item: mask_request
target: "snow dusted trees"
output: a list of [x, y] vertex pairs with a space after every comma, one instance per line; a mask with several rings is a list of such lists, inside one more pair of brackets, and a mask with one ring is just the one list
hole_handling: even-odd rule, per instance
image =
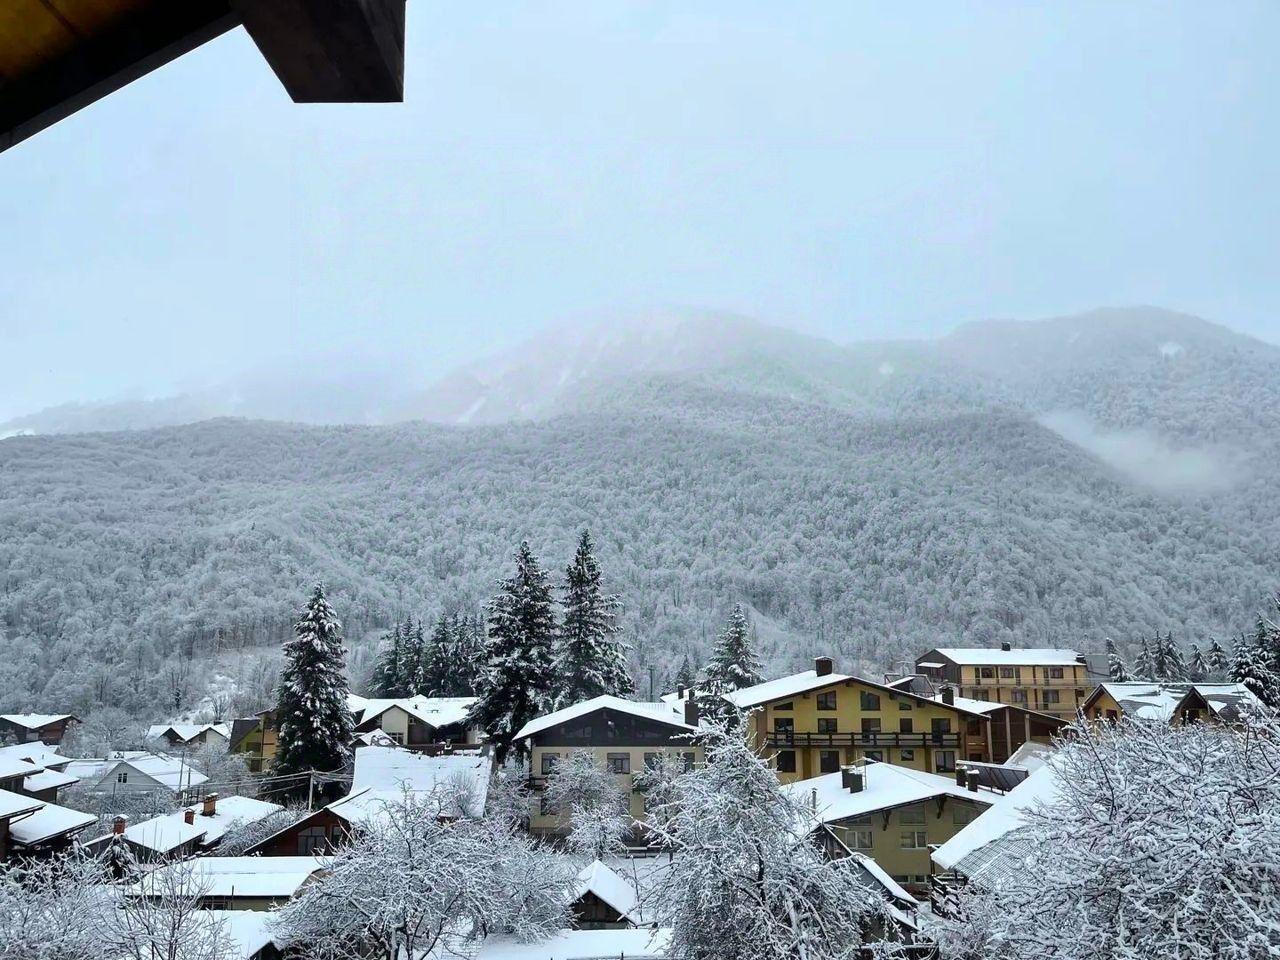
[[827, 860], [808, 838], [810, 814], [783, 791], [775, 775], [739, 736], [711, 734], [705, 742], [707, 763], [672, 779], [649, 806], [648, 817], [657, 839], [672, 850], [672, 861], [644, 907], [673, 932], [668, 954], [688, 960], [823, 960], [858, 956], [867, 928], [885, 919], [883, 897], [865, 886], [847, 865]]
[[1170, 725], [1129, 721], [1083, 728], [1057, 753], [1058, 797], [1028, 813], [1024, 848], [1035, 853], [998, 872], [998, 880], [968, 888], [960, 903], [968, 918], [945, 922], [940, 934], [943, 956], [949, 960], [1010, 960], [1044, 956], [1062, 960], [1255, 960], [1280, 955], [1280, 781], [1280, 728], [1267, 718], [1247, 731], [1213, 724]]
[[567, 816], [570, 828], [567, 840], [568, 849], [590, 861], [621, 853], [625, 848], [624, 839], [634, 826], [629, 810], [629, 797], [620, 787], [615, 776], [602, 767], [590, 751], [573, 751], [557, 764], [547, 781], [544, 797], [548, 806]]
[[1239, 642], [1229, 675], [1232, 682], [1242, 683], [1267, 705], [1276, 708], [1280, 708], [1280, 678], [1276, 672], [1276, 665], [1272, 658], [1261, 618], [1259, 618], [1259, 635], [1251, 642], [1244, 638]]
[[719, 694], [728, 693], [761, 683], [764, 679], [760, 662], [753, 647], [753, 633], [752, 626], [741, 604], [735, 604], [724, 629], [719, 636], [705, 669], [706, 685], [709, 691]]
[[413, 692], [410, 688], [413, 667], [409, 660], [405, 634], [408, 630], [408, 625], [397, 622], [392, 629], [382, 636], [370, 679], [370, 690], [374, 697], [395, 698], [410, 696]]
[[566, 865], [547, 855], [530, 840], [495, 821], [466, 819], [443, 824], [436, 815], [440, 804], [432, 797], [407, 793], [378, 816], [332, 859], [328, 872], [280, 910], [276, 933], [290, 945], [305, 945], [306, 955], [317, 960], [403, 960], [408, 957], [464, 955], [465, 943], [492, 934], [508, 934], [523, 940], [536, 940], [567, 924], [573, 872]]
[[372, 694], [377, 697], [398, 698], [420, 695], [432, 697], [474, 696], [483, 659], [483, 625], [476, 619], [455, 613], [440, 616], [428, 636], [420, 625], [407, 620], [383, 635], [369, 681]]
[[486, 651], [486, 670], [471, 718], [486, 731], [500, 761], [506, 757], [515, 734], [527, 722], [547, 710], [553, 701], [555, 682], [553, 650], [557, 631], [550, 582], [530, 549], [528, 541], [523, 541], [516, 555], [516, 574], [500, 583], [500, 591], [490, 603]]
[[589, 531], [583, 530], [574, 557], [566, 569], [563, 599], [563, 618], [556, 654], [557, 704], [569, 705], [605, 694], [627, 697], [635, 691], [627, 663], [626, 647], [619, 641], [617, 620], [619, 604], [618, 597], [602, 594], [601, 575], [593, 550], [593, 544]]
[[1105, 642], [1105, 647], [1108, 665], [1108, 672], [1111, 680], [1118, 682], [1125, 682], [1131, 679], [1128, 669], [1123, 659], [1117, 651], [1114, 641], [1109, 636]]
[[345, 653], [340, 622], [324, 594], [323, 586], [318, 584], [295, 626], [295, 636], [284, 644], [285, 663], [281, 672], [278, 697], [279, 743], [274, 763], [275, 773], [291, 773], [313, 770], [329, 771], [339, 768], [349, 758], [353, 724], [347, 701], [348, 687], [345, 671]]

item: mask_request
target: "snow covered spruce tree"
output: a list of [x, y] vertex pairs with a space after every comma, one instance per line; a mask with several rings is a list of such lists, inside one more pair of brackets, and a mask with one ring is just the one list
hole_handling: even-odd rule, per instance
[[1128, 669], [1123, 659], [1117, 650], [1114, 642], [1109, 636], [1105, 642], [1105, 647], [1108, 665], [1108, 672], [1111, 680], [1118, 682], [1125, 682], [1131, 679]]
[[627, 648], [618, 638], [618, 597], [602, 593], [600, 570], [593, 551], [593, 544], [589, 531], [583, 530], [572, 561], [565, 570], [562, 623], [556, 651], [557, 705], [570, 705], [605, 694], [627, 697], [635, 691], [627, 663]]
[[703, 715], [714, 723], [729, 724], [736, 722], [734, 712], [723, 698], [726, 694], [763, 682], [761, 665], [753, 647], [752, 626], [741, 605], [736, 603], [704, 669], [704, 682], [702, 686], [701, 709]]
[[677, 690], [689, 690], [694, 688], [696, 684], [697, 673], [687, 654], [685, 654], [682, 659], [679, 667], [674, 677], [674, 683]]
[[[738, 736], [712, 733], [705, 739], [706, 765], [678, 775], [653, 797], [647, 816], [657, 842], [671, 850], [671, 865], [645, 899], [645, 911], [673, 930], [668, 955], [686, 960], [822, 960], [859, 957], [868, 930], [891, 928], [883, 896], [866, 886], [848, 865], [827, 859], [809, 837], [812, 814], [785, 792], [767, 764]], [[879, 944], [891, 955], [889, 944]]]
[[397, 698], [411, 695], [409, 681], [412, 671], [407, 659], [406, 640], [405, 635], [408, 631], [408, 625], [397, 622], [394, 627], [380, 638], [380, 646], [370, 678], [371, 693], [376, 697]]
[[335, 855], [325, 875], [278, 911], [276, 935], [310, 960], [404, 960], [408, 958], [470, 956], [475, 942], [492, 933], [529, 941], [541, 939], [568, 923], [568, 906], [575, 872], [561, 859], [549, 855], [522, 834], [497, 821], [464, 818], [451, 823], [440, 822], [438, 798], [408, 792], [369, 820], [358, 836]]
[[1131, 679], [1145, 681], [1153, 681], [1157, 679], [1154, 658], [1154, 652], [1147, 639], [1143, 637], [1140, 641], [1139, 652], [1134, 664]]
[[1015, 859], [991, 869], [992, 879], [973, 882], [960, 897], [960, 919], [940, 921], [939, 943], [944, 960], [1025, 960], [1031, 956], [1060, 960], [1258, 960], [1280, 956], [1280, 732], [1273, 719], [1259, 718], [1247, 730], [1202, 723], [1179, 725], [1130, 720], [1080, 728], [1050, 761], [1057, 775], [1057, 795], [1025, 812]]
[[511, 747], [514, 736], [524, 724], [547, 710], [551, 706], [554, 692], [554, 644], [557, 631], [551, 588], [547, 577], [531, 551], [528, 541], [523, 541], [516, 555], [516, 574], [511, 578], [500, 582], [500, 591], [490, 602], [485, 676], [470, 718], [485, 730], [500, 762], [504, 760]]
[[1280, 708], [1280, 678], [1277, 674], [1265, 635], [1250, 642], [1247, 638], [1242, 637], [1237, 647], [1236, 654], [1229, 671], [1229, 679], [1235, 683], [1242, 683], [1269, 707]]
[[277, 710], [279, 725], [278, 747], [273, 769], [278, 775], [312, 770], [329, 771], [339, 768], [349, 759], [353, 725], [348, 705], [348, 683], [345, 672], [345, 649], [339, 620], [325, 596], [322, 584], [317, 584], [307, 605], [294, 626], [295, 636], [284, 644], [284, 664], [280, 676]]
[[629, 797], [621, 789], [615, 776], [602, 767], [589, 751], [575, 751], [558, 763], [548, 778], [544, 795], [546, 802], [567, 817], [570, 829], [567, 839], [568, 850], [590, 861], [621, 853], [625, 848], [625, 839], [634, 826], [629, 810]]

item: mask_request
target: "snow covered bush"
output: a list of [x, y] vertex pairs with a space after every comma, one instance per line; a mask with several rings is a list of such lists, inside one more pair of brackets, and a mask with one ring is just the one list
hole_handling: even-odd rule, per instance
[[600, 859], [623, 852], [625, 838], [635, 826], [629, 811], [629, 797], [618, 784], [616, 775], [608, 772], [589, 751], [574, 751], [558, 763], [547, 781], [544, 797], [548, 805], [567, 816], [570, 828], [567, 840], [569, 850], [590, 860]]
[[464, 948], [467, 941], [496, 933], [534, 941], [567, 924], [573, 872], [526, 837], [491, 821], [467, 819], [444, 823], [436, 816], [440, 803], [432, 796], [408, 793], [391, 803], [327, 864], [327, 873], [279, 911], [276, 934], [292, 946], [305, 946], [307, 956], [323, 960], [393, 960]]
[[671, 864], [647, 897], [646, 911], [673, 930], [669, 955], [687, 960], [823, 960], [863, 956], [866, 949], [892, 956], [894, 944], [863, 944], [868, 928], [893, 926], [880, 893], [867, 887], [847, 863], [828, 860], [809, 839], [810, 815], [783, 791], [774, 773], [739, 737], [711, 734], [704, 743], [707, 763], [672, 780], [660, 798], [652, 796], [647, 815], [657, 840], [672, 850]]
[[87, 861], [51, 859], [22, 865], [11, 863], [0, 869], [0, 956], [6, 960], [98, 960], [102, 955], [100, 942], [103, 930], [104, 898], [98, 883], [101, 872]]
[[1060, 960], [1256, 960], [1280, 957], [1280, 727], [1270, 718], [1242, 730], [1207, 724], [1177, 726], [1131, 721], [1083, 729], [1054, 759], [1060, 790], [1054, 801], [1028, 811], [1024, 838], [1034, 854], [999, 871], [999, 879], [971, 886], [961, 897], [962, 919], [942, 922], [938, 940], [946, 960], [998, 960], [1033, 957]]

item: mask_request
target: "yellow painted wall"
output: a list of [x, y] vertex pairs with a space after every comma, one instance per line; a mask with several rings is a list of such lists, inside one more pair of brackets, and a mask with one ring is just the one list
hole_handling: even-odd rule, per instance
[[1123, 716], [1123, 712], [1115, 699], [1104, 689], [1099, 688], [1097, 692], [1097, 697], [1085, 712], [1088, 719], [1093, 720], [1105, 719], [1109, 711], [1113, 711], [1116, 717]]
[[[882, 747], [838, 746], [841, 765], [847, 765], [879, 749], [883, 762], [936, 773], [943, 750], [952, 750], [956, 762], [972, 758], [987, 759], [986, 724], [981, 719], [942, 704], [883, 689], [853, 680], [835, 680], [831, 685], [761, 706], [749, 716], [749, 734], [757, 749], [772, 757], [776, 769], [776, 752], [790, 748], [769, 746], [766, 734], [774, 730], [777, 718], [792, 718], [795, 734], [818, 734], [819, 719], [835, 719], [838, 735], [861, 732], [863, 720], [879, 720], [881, 732], [887, 734], [899, 732], [903, 720], [910, 720], [913, 734], [930, 733], [934, 719], [949, 720], [951, 733], [960, 735], [959, 747], [934, 748], [929, 746], [897, 747], [890, 745]], [[788, 783], [820, 775], [821, 750], [833, 748], [821, 746], [806, 747], [796, 746], [796, 772], [778, 771], [779, 780]], [[832, 692], [836, 695], [836, 710], [818, 710], [819, 694]], [[864, 710], [862, 705], [863, 692], [879, 697], [879, 709]], [[780, 704], [790, 702], [791, 710], [779, 709]], [[912, 750], [911, 756], [903, 757], [903, 749]], [[975, 721], [976, 729], [970, 733], [970, 724]]]
[[[1074, 718], [1077, 710], [1093, 690], [1085, 665], [1062, 665], [1062, 678], [1050, 677], [1050, 667], [1031, 665], [1003, 666], [1006, 671], [1013, 670], [1014, 677], [1001, 676], [1002, 666], [965, 665], [960, 667], [960, 692], [962, 696], [1008, 704], [1069, 719]], [[1057, 703], [1047, 703], [1046, 692], [1055, 692], [1059, 699]], [[983, 670], [991, 671], [992, 677], [982, 677]], [[1017, 700], [1018, 692], [1026, 696], [1026, 700]]]
[[[543, 756], [556, 753], [562, 761], [572, 753], [582, 751], [591, 752], [600, 768], [605, 768], [608, 754], [628, 753], [631, 773], [615, 775], [619, 787], [630, 796], [630, 812], [633, 818], [644, 821], [644, 794], [634, 789], [634, 775], [644, 769], [646, 753], [662, 753], [678, 756], [687, 753], [693, 753], [695, 765], [701, 764], [703, 757], [702, 747], [692, 745], [664, 746], [650, 746], [641, 747], [625, 746], [595, 747], [535, 746], [531, 754], [531, 771], [535, 784], [546, 780], [543, 771]], [[567, 816], [563, 812], [545, 815], [541, 814], [541, 793], [535, 789], [530, 818], [530, 830], [536, 832], [549, 832], [562, 831], [567, 828]]]

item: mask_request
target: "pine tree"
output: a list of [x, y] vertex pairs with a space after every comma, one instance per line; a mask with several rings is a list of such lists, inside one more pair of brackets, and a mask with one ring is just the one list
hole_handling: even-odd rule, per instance
[[374, 697], [397, 698], [407, 696], [406, 667], [405, 630], [398, 621], [392, 630], [382, 636], [380, 649], [371, 675], [370, 684]]
[[452, 627], [452, 660], [447, 695], [459, 697], [477, 696], [485, 672], [486, 656], [486, 634], [483, 620], [479, 617], [456, 615]]
[[1131, 678], [1128, 669], [1123, 659], [1118, 652], [1113, 640], [1108, 637], [1105, 642], [1105, 646], [1108, 663], [1108, 670], [1111, 680], [1118, 682], [1128, 682]]
[[1215, 679], [1219, 679], [1226, 675], [1232, 659], [1215, 637], [1211, 642], [1206, 658], [1209, 676]]
[[1243, 684], [1268, 706], [1280, 709], [1280, 678], [1275, 671], [1275, 665], [1271, 660], [1268, 649], [1255, 643], [1242, 642], [1238, 645], [1236, 655], [1229, 675], [1232, 682]]
[[1151, 681], [1156, 679], [1156, 673], [1153, 652], [1146, 638], [1141, 638], [1139, 653], [1134, 665], [1133, 680]]
[[554, 643], [557, 632], [551, 586], [525, 540], [517, 552], [515, 577], [499, 582], [500, 591], [490, 602], [486, 651], [486, 669], [478, 699], [472, 710], [472, 720], [487, 732], [499, 761], [504, 760], [511, 747], [515, 735], [525, 723], [546, 711], [551, 705], [554, 688]]
[[403, 626], [404, 663], [403, 672], [403, 696], [408, 697], [423, 694], [426, 683], [427, 655], [427, 645], [422, 625], [420, 620], [415, 624], [407, 618]]
[[682, 659], [680, 666], [674, 678], [677, 690], [689, 690], [694, 688], [696, 684], [696, 672], [687, 654], [685, 654]]
[[1164, 675], [1161, 679], [1167, 682], [1185, 682], [1188, 678], [1188, 671], [1182, 651], [1173, 638], [1170, 630], [1161, 642], [1157, 634], [1157, 639], [1161, 646], [1163, 653]]
[[564, 598], [562, 602], [564, 613], [556, 651], [557, 705], [567, 706], [605, 694], [626, 697], [635, 692], [627, 663], [626, 647], [618, 638], [617, 613], [619, 605], [617, 597], [602, 594], [600, 570], [593, 553], [593, 544], [589, 532], [583, 530], [573, 561], [565, 569]]
[[295, 636], [284, 643], [284, 663], [279, 680], [277, 714], [279, 726], [278, 745], [273, 769], [276, 774], [336, 770], [350, 758], [353, 729], [352, 717], [348, 707], [348, 684], [345, 671], [345, 649], [339, 620], [325, 596], [322, 584], [317, 584], [307, 605], [294, 626]]
[[1194, 683], [1202, 683], [1206, 681], [1210, 673], [1210, 668], [1205, 656], [1194, 642], [1191, 647], [1191, 655], [1187, 669], [1188, 679]]
[[752, 645], [752, 627], [740, 603], [735, 605], [725, 627], [719, 637], [704, 671], [705, 680], [700, 708], [707, 719], [729, 723], [733, 719], [723, 695], [763, 682], [760, 664]]
[[425, 640], [422, 652], [422, 667], [418, 692], [429, 697], [452, 696], [454, 663], [456, 647], [455, 636], [457, 621], [455, 617], [442, 614], [437, 620], [429, 637]]

